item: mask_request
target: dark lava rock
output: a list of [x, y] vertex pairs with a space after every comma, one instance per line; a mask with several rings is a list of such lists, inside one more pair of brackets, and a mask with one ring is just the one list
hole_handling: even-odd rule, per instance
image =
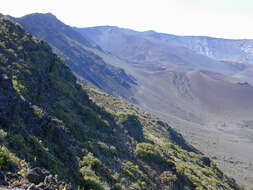
[[29, 190], [42, 190], [42, 189], [38, 187], [33, 184], [31, 185], [26, 189]]
[[15, 173], [8, 172], [5, 176], [5, 180], [9, 182], [9, 183], [13, 183], [21, 180], [22, 177], [19, 175]]
[[5, 176], [4, 173], [0, 171], [0, 185], [5, 186], [9, 185], [7, 184], [9, 183], [5, 180]]
[[37, 167], [37, 168], [32, 169], [28, 171], [27, 178], [29, 181], [30, 182], [36, 184], [40, 184], [38, 183], [43, 182], [46, 176], [50, 174], [49, 173], [47, 170], [43, 169]]
[[202, 157], [201, 160], [203, 163], [205, 165], [209, 167], [211, 166], [211, 160], [207, 157]]

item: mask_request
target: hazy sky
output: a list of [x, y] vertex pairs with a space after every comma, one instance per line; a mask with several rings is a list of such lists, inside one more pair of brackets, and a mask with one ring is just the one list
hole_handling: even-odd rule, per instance
[[110, 25], [133, 29], [141, 31], [148, 30], [153, 30], [166, 33], [182, 35], [200, 35], [230, 38], [253, 38], [253, 0], [1, 0], [0, 7], [0, 13], [7, 14], [14, 16], [22, 16], [29, 13], [40, 12], [44, 13], [49, 12], [53, 13], [62, 21], [69, 25], [81, 27], [104, 25]]

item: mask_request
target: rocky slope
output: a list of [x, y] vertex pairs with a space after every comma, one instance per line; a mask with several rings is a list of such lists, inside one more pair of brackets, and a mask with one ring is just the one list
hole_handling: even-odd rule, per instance
[[[0, 20], [0, 129], [0, 167], [1, 171], [0, 182], [3, 189], [15, 188], [22, 189], [58, 189], [62, 190], [71, 189], [87, 189], [102, 190], [113, 189], [117, 190], [128, 189], [170, 189], [174, 190], [183, 189], [232, 189], [241, 189], [234, 180], [227, 177], [219, 170], [213, 162], [187, 143], [180, 135], [165, 123], [140, 110], [132, 105], [95, 90], [84, 89], [77, 83], [75, 77], [56, 55], [52, 51], [48, 44], [28, 34], [18, 25], [5, 18]], [[50, 177], [50, 173], [59, 177]]]

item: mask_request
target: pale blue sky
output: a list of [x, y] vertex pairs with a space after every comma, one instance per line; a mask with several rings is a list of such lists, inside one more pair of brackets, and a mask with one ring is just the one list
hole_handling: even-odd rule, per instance
[[104, 25], [111, 25], [134, 29], [139, 31], [150, 30], [155, 30], [159, 32], [181, 35], [201, 35], [228, 38], [253, 38], [253, 0], [1, 0], [0, 13], [7, 14], [14, 16], [21, 16], [35, 12], [41, 12], [43, 13], [50, 12], [56, 15], [62, 21], [69, 25], [81, 27]]

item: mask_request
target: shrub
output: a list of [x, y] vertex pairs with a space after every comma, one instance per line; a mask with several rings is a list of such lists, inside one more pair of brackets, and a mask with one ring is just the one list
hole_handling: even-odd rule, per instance
[[0, 142], [4, 141], [5, 137], [7, 136], [7, 132], [6, 132], [2, 129], [0, 129]]
[[100, 160], [93, 155], [93, 154], [89, 152], [86, 156], [84, 156], [81, 162], [81, 164], [80, 173], [81, 173], [83, 177], [84, 183], [85, 188], [95, 190], [105, 190], [109, 189], [108, 185], [104, 182], [103, 182], [99, 176], [97, 176], [94, 170], [98, 169], [102, 164]]
[[96, 169], [101, 166], [102, 163], [101, 162], [98, 158], [94, 157], [94, 155], [90, 152], [85, 156], [84, 156], [81, 162], [81, 166], [84, 167], [89, 167], [93, 169]]
[[82, 174], [83, 178], [83, 182], [85, 189], [100, 190], [107, 190], [107, 189], [109, 190], [109, 188], [107, 184], [105, 182], [101, 181], [100, 177], [96, 175], [96, 174], [89, 166], [85, 166], [80, 169], [80, 173]]
[[177, 180], [177, 176], [172, 173], [169, 171], [164, 171], [164, 173], [163, 171], [159, 177], [160, 182], [163, 184], [170, 184], [168, 183], [175, 182]]
[[166, 159], [163, 157], [154, 145], [147, 143], [138, 143], [135, 150], [135, 155], [145, 161], [158, 164], [159, 165], [167, 165]]
[[113, 190], [125, 190], [126, 189], [122, 184], [118, 183], [117, 183], [115, 184], [114, 185]]
[[6, 154], [6, 152], [4, 148], [2, 147], [0, 147], [0, 170], [8, 170], [9, 168], [9, 164], [10, 166], [9, 161], [9, 160]]

